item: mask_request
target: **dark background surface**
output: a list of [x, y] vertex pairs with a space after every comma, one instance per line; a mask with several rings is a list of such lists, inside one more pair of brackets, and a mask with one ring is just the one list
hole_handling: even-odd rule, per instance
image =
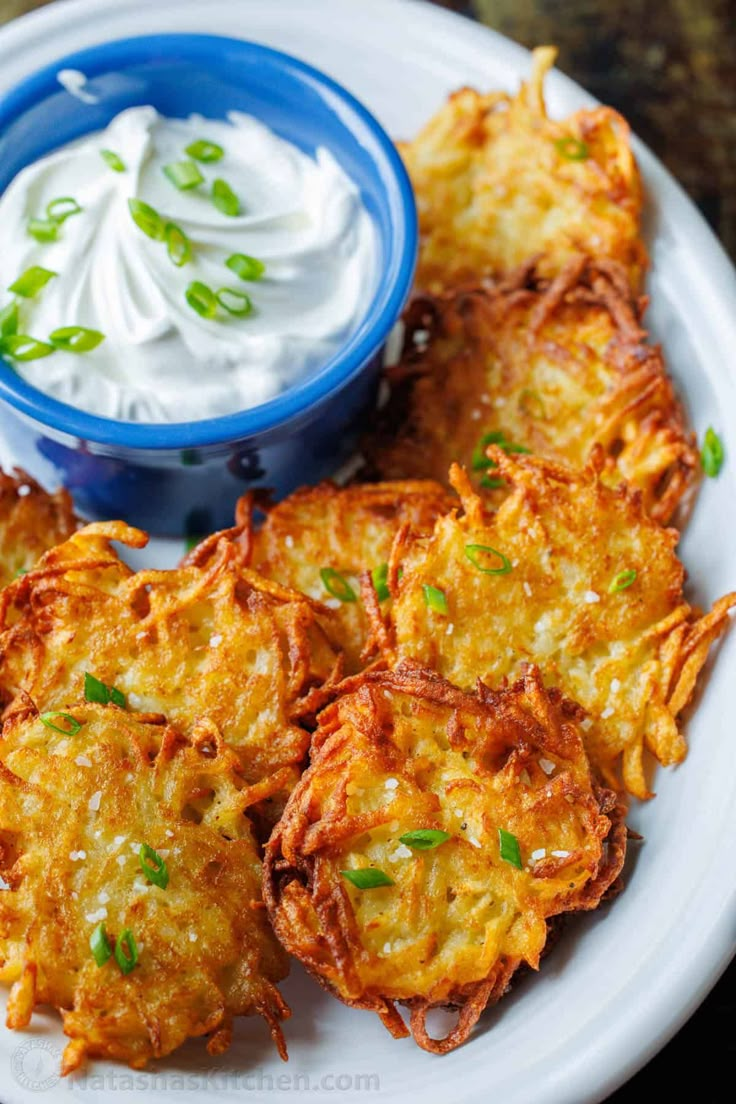
[[[732, 258], [736, 260], [736, 0], [429, 0], [480, 21], [528, 47], [552, 42], [559, 47], [558, 67], [596, 97], [623, 112], [633, 128], [678, 179], [707, 218]], [[674, 1101], [694, 1095], [697, 1104], [721, 1104], [734, 1099], [733, 1071], [736, 1066], [736, 965], [732, 965], [695, 1015], [677, 1036], [637, 1075], [609, 1099], [608, 1104], [630, 1104], [665, 1093]], [[41, 5], [37, 0], [0, 0], [0, 23]], [[732, 868], [724, 861], [724, 877], [732, 876]]]

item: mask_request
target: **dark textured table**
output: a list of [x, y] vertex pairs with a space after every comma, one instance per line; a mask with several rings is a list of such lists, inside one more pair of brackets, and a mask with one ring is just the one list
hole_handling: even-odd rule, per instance
[[[664, 162], [700, 208], [731, 255], [736, 261], [736, 0], [556, 0], [432, 0], [445, 7], [481, 21], [526, 46], [553, 43], [559, 47], [558, 67], [598, 98], [622, 111], [638, 134]], [[607, 1103], [634, 1104], [645, 1097], [658, 1095], [673, 1084], [682, 1086], [682, 1093], [695, 1091], [698, 1104], [722, 1104], [733, 1097], [732, 1076], [736, 1060], [736, 965], [732, 965], [696, 1014], [669, 1045]], [[0, 0], [0, 24], [40, 5], [39, 0]]]

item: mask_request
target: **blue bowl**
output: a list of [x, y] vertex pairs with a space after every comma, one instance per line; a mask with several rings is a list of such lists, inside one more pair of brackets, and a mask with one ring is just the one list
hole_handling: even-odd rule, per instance
[[[353, 449], [360, 423], [373, 402], [385, 341], [409, 294], [416, 261], [417, 219], [411, 184], [391, 140], [365, 108], [330, 78], [292, 57], [257, 44], [216, 36], [177, 34], [131, 38], [93, 47], [63, 58], [31, 76], [0, 99], [0, 193], [24, 166], [66, 143], [107, 126], [119, 111], [150, 103], [163, 115], [182, 118], [194, 113], [221, 120], [231, 109], [254, 115], [281, 136], [311, 155], [321, 145], [327, 147], [357, 185], [378, 232], [380, 280], [359, 326], [342, 348], [316, 372], [274, 399], [255, 408], [198, 422], [158, 425], [129, 423], [91, 415], [37, 391], [0, 358], [0, 398], [3, 402], [0, 427], [20, 464], [46, 484], [63, 483], [72, 493], [80, 511], [90, 517], [119, 518], [161, 535], [199, 534], [232, 524], [234, 500], [251, 486], [270, 486], [281, 496], [300, 484], [317, 481], [334, 471]], [[99, 102], [85, 105], [60, 87], [56, 76], [60, 69], [82, 70]]]

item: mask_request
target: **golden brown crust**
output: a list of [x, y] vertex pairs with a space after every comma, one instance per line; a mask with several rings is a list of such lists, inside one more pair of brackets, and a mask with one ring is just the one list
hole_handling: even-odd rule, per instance
[[[248, 563], [263, 576], [293, 588], [319, 602], [319, 621], [334, 646], [344, 652], [347, 672], [355, 672], [364, 667], [371, 626], [361, 596], [360, 576], [388, 561], [396, 533], [402, 528], [415, 533], [430, 532], [436, 519], [458, 503], [454, 496], [437, 483], [423, 480], [406, 480], [393, 482], [341, 487], [329, 482], [296, 491], [277, 504], [267, 508], [265, 522], [244, 541], [249, 549]], [[341, 601], [327, 590], [320, 574], [324, 568], [337, 572], [346, 582], [353, 600]], [[247, 512], [241, 508], [241, 521]], [[375, 592], [369, 591], [369, 602]], [[252, 527], [244, 525], [244, 533]]]
[[11, 475], [0, 471], [0, 589], [12, 581], [17, 575], [30, 569], [45, 551], [67, 539], [78, 528], [70, 495], [64, 488], [50, 495], [34, 480], [19, 468]]
[[10, 701], [25, 691], [45, 711], [82, 698], [85, 671], [120, 689], [136, 709], [163, 714], [187, 733], [197, 721], [211, 721], [239, 756], [246, 781], [261, 784], [264, 801], [290, 788], [298, 776], [310, 738], [301, 720], [311, 688], [334, 676], [337, 659], [316, 620], [314, 605], [297, 592], [265, 579], [243, 566], [240, 546], [220, 534], [201, 563], [170, 571], [130, 571], [111, 547], [112, 540], [140, 547], [147, 535], [118, 523], [98, 523], [82, 530], [69, 541], [45, 555], [36, 568], [7, 588], [0, 599], [0, 681]]
[[[220, 1053], [229, 1045], [235, 1016], [258, 1014], [266, 1017], [282, 1056], [286, 1057], [280, 1023], [290, 1012], [274, 984], [287, 974], [288, 964], [270, 929], [262, 907], [259, 851], [246, 814], [254, 795], [243, 783], [238, 759], [211, 724], [195, 724], [188, 739], [166, 725], [115, 707], [75, 703], [66, 710], [80, 729], [60, 732], [44, 724], [27, 698], [4, 726], [0, 750], [0, 872], [7, 886], [0, 895], [0, 980], [12, 984], [8, 1005], [8, 1027], [25, 1028], [36, 1005], [47, 1004], [61, 1011], [68, 1042], [61, 1069], [66, 1074], [79, 1067], [88, 1055], [113, 1058], [139, 1068], [179, 1047], [187, 1038], [207, 1035], [209, 1053]], [[138, 963], [125, 975], [113, 956], [98, 966], [90, 947], [90, 936], [101, 923], [111, 947], [127, 928], [134, 934]], [[142, 843], [152, 848], [167, 865], [168, 884], [152, 884], [138, 859]], [[48, 720], [65, 730], [72, 726], [59, 716]]]
[[[648, 345], [641, 324], [642, 303], [630, 292], [624, 270], [615, 263], [573, 255], [553, 282], [540, 277], [539, 267], [529, 263], [501, 283], [478, 284], [437, 296], [418, 297], [407, 311], [405, 349], [400, 363], [388, 372], [392, 398], [364, 445], [370, 475], [393, 479], [399, 474], [443, 480], [453, 460], [472, 470], [477, 487], [482, 489], [485, 473], [477, 455], [480, 441], [492, 433], [503, 434], [507, 442], [547, 458], [583, 468], [596, 445], [604, 451], [603, 480], [614, 487], [623, 479], [642, 492], [644, 503], [653, 518], [666, 525], [700, 471], [697, 452], [658, 348]], [[484, 490], [492, 502], [501, 502], [504, 491]]]
[[[690, 698], [711, 644], [726, 629], [736, 594], [726, 595], [702, 618], [683, 599], [684, 569], [673, 551], [679, 535], [656, 524], [643, 511], [640, 495], [623, 486], [614, 491], [600, 481], [601, 456], [597, 451], [583, 472], [532, 456], [510, 456], [490, 445], [488, 451], [512, 491], [494, 514], [474, 492], [467, 473], [455, 465], [450, 477], [463, 502], [464, 513], [439, 519], [431, 538], [413, 540], [402, 556], [403, 574], [396, 582], [389, 616], [381, 626], [390, 641], [387, 660], [412, 658], [435, 669], [461, 687], [471, 688], [478, 677], [494, 687], [507, 677], [515, 677], [524, 662], [531, 660], [541, 667], [548, 685], [557, 685], [587, 710], [585, 741], [590, 760], [610, 785], [619, 786], [619, 770], [628, 791], [641, 799], [651, 796], [645, 777], [645, 748], [666, 766], [683, 761], [687, 748], [677, 717]], [[424, 585], [444, 591], [448, 613], [435, 613], [426, 603]], [[620, 572], [635, 572], [631, 586], [610, 591]], [[467, 556], [472, 544], [496, 551], [480, 554], [480, 567]]]
[[515, 97], [501, 93], [481, 94], [467, 87], [453, 94], [413, 141], [399, 145], [416, 193], [420, 221], [421, 245], [416, 287], [432, 293], [486, 276], [499, 276], [540, 254], [543, 275], [556, 276], [574, 254], [585, 252], [621, 263], [633, 288], [640, 288], [647, 258], [640, 234], [642, 191], [638, 170], [631, 151], [629, 126], [617, 112], [605, 107], [582, 110], [557, 123], [547, 116], [543, 95], [544, 76], [554, 62], [556, 50], [544, 46], [535, 51], [532, 76]]
[[[592, 779], [580, 736], [581, 709], [544, 687], [537, 669], [529, 666], [515, 686], [493, 691], [480, 684], [475, 695], [461, 692], [432, 671], [407, 663], [390, 672], [368, 672], [346, 681], [336, 701], [321, 714], [313, 745], [311, 765], [294, 791], [266, 849], [264, 895], [277, 936], [321, 983], [347, 1004], [376, 1012], [396, 1038], [408, 1034], [395, 1002], [411, 1008], [411, 1031], [419, 1045], [440, 1054], [464, 1042], [484, 1007], [501, 997], [521, 962], [537, 968], [547, 937], [547, 919], [565, 912], [595, 908], [620, 873], [625, 849], [624, 806]], [[439, 1005], [460, 1009], [458, 1026], [443, 1040], [433, 1040], [426, 1031], [426, 1011]], [[361, 890], [349, 883], [340, 872], [368, 868], [390, 875], [393, 885]], [[411, 850], [400, 837], [419, 828], [446, 832], [449, 838], [431, 850]], [[501, 857], [500, 828], [513, 834], [520, 847], [521, 869]]]

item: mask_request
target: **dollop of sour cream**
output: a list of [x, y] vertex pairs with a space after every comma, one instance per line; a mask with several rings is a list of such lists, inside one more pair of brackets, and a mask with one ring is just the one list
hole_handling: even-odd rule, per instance
[[[231, 413], [263, 403], [323, 364], [358, 326], [378, 280], [376, 230], [355, 185], [325, 148], [312, 158], [253, 118], [233, 111], [226, 121], [163, 118], [151, 107], [136, 107], [119, 114], [104, 132], [92, 134], [28, 166], [11, 183], [0, 200], [0, 286], [5, 289], [33, 265], [57, 273], [31, 298], [18, 298], [19, 331], [43, 342], [60, 327], [80, 326], [101, 332], [105, 340], [90, 352], [57, 351], [43, 358], [12, 362], [20, 374], [37, 388], [87, 412], [138, 423], [186, 422]], [[133, 197], [143, 201], [185, 233], [192, 245], [192, 259], [178, 268], [171, 260], [164, 242], [147, 237], [134, 222], [128, 205]], [[249, 295], [253, 311], [243, 318], [218, 307], [215, 317], [203, 317], [188, 304], [186, 290], [195, 281]], [[201, 139], [219, 145], [225, 153], [216, 163], [196, 163], [205, 182], [191, 190], [179, 190], [163, 171], [166, 165], [189, 160], [185, 148]], [[60, 224], [55, 242], [39, 242], [28, 234], [29, 220], [44, 217], [48, 203], [69, 196], [82, 210]], [[266, 267], [260, 280], [243, 280], [224, 263], [235, 253], [259, 259]], [[239, 199], [239, 214], [224, 214], [212, 201], [212, 182], [223, 179]], [[101, 154], [111, 150], [125, 167], [116, 172]], [[11, 292], [0, 292], [0, 309], [12, 301]]]

